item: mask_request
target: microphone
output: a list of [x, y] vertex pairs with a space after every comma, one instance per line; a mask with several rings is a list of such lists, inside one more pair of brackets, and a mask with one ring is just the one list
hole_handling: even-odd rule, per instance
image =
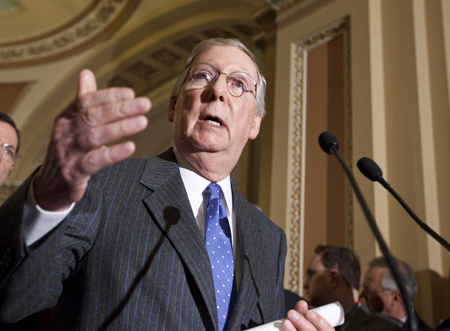
[[382, 173], [383, 175], [381, 168], [371, 159], [366, 157], [362, 157], [357, 163], [358, 168], [364, 176], [373, 181], [378, 181], [383, 180]]
[[450, 244], [426, 224], [419, 219], [419, 218], [410, 208], [405, 202], [389, 184], [385, 180], [382, 175], [382, 171], [375, 161], [367, 157], [363, 157], [357, 162], [357, 166], [363, 175], [369, 179], [378, 182], [393, 195], [400, 204], [413, 219], [421, 228], [438, 242], [450, 252]]
[[328, 154], [333, 154], [341, 165], [351, 185], [355, 195], [361, 207], [370, 228], [387, 263], [396, 283], [402, 298], [408, 318], [410, 322], [409, 326], [411, 331], [418, 331], [418, 324], [416, 316], [413, 312], [413, 308], [412, 303], [408, 295], [403, 281], [400, 274], [396, 260], [392, 256], [376, 224], [376, 222], [367, 204], [351, 171], [338, 151], [339, 145], [337, 138], [331, 132], [323, 132], [319, 137], [319, 144], [323, 151]]
[[339, 148], [339, 144], [337, 138], [330, 132], [323, 132], [319, 137], [319, 144], [323, 151], [328, 154], [332, 154], [333, 153], [331, 150], [332, 147], [336, 149], [337, 151]]

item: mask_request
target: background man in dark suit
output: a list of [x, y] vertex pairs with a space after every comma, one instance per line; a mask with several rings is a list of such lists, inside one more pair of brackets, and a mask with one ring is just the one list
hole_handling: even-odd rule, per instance
[[[384, 257], [378, 257], [369, 262], [369, 268], [366, 272], [364, 279], [364, 287], [361, 295], [366, 301], [369, 308], [382, 314], [400, 320], [404, 325], [403, 330], [409, 330], [409, 326], [406, 313], [400, 293], [397, 288], [396, 283], [391, 273]], [[417, 281], [411, 267], [405, 262], [397, 259], [398, 268], [405, 285], [407, 293], [412, 301], [417, 291]], [[416, 312], [419, 330], [433, 330], [425, 322], [420, 319]]]
[[20, 147], [20, 137], [19, 132], [13, 120], [9, 116], [4, 113], [0, 112], [0, 155], [0, 187], [14, 168], [14, 162]]
[[389, 331], [400, 331], [402, 324], [390, 318], [369, 310], [363, 303], [358, 302], [358, 293], [361, 273], [359, 260], [355, 254], [350, 250], [346, 248], [328, 245], [318, 245], [315, 249], [315, 254], [310, 261], [307, 271], [304, 287], [311, 305], [320, 306], [337, 301], [339, 301], [344, 309], [345, 313], [345, 321], [343, 325], [335, 328], [336, 330], [343, 331], [376, 331], [380, 330]]
[[[65, 330], [107, 329], [140, 330], [240, 330], [281, 318], [284, 311], [283, 275], [286, 246], [284, 233], [240, 195], [229, 176], [237, 162], [247, 140], [256, 138], [264, 111], [264, 78], [259, 72], [252, 54], [239, 41], [218, 39], [205, 41], [196, 47], [174, 88], [168, 109], [168, 120], [173, 122], [175, 147], [157, 157], [146, 160], [128, 158], [134, 150], [134, 144], [127, 142], [107, 147], [103, 146], [145, 129], [150, 102], [145, 98], [135, 98], [131, 89], [117, 88], [97, 91], [94, 75], [88, 71], [81, 71], [76, 100], [56, 118], [47, 156], [43, 165], [34, 176], [29, 178], [1, 208], [3, 220], [0, 242], [2, 252], [0, 288], [0, 322], [13, 322], [42, 309], [55, 306], [54, 328]], [[212, 183], [221, 187], [219, 191], [220, 235], [226, 234], [225, 245], [231, 238], [234, 272], [229, 282], [235, 282], [224, 324], [220, 321], [218, 293], [223, 290], [216, 285], [214, 256], [209, 256], [205, 216], [210, 216], [209, 193], [205, 189]], [[332, 330], [331, 326], [314, 312], [308, 311], [305, 318], [299, 313], [307, 311], [306, 303], [300, 301], [283, 324], [284, 330]]]

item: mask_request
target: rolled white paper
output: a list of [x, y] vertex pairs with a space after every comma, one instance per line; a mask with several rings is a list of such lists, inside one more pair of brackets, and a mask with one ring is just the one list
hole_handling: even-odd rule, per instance
[[339, 302], [338, 301], [333, 303], [332, 303], [312, 309], [328, 321], [333, 327], [338, 326], [343, 324], [345, 320], [345, 314], [343, 308]]
[[[343, 308], [339, 302], [335, 302], [329, 304], [312, 309], [314, 311], [320, 315], [325, 319], [334, 327], [343, 324], [345, 320], [345, 316]], [[283, 320], [278, 320], [253, 328], [247, 330], [250, 331], [279, 331], [283, 329], [281, 327]]]

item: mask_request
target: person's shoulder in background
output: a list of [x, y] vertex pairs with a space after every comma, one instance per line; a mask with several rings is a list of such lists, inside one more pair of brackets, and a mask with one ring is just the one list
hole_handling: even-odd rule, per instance
[[285, 293], [285, 316], [287, 316], [287, 312], [290, 310], [295, 308], [295, 306], [299, 300], [303, 300], [306, 301], [306, 300], [295, 293], [285, 289], [284, 291]]
[[436, 331], [450, 331], [450, 318], [445, 320], [436, 328]]

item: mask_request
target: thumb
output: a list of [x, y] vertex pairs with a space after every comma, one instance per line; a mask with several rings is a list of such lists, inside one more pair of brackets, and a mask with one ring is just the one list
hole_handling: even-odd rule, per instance
[[97, 91], [97, 87], [96, 80], [94, 75], [91, 70], [85, 69], [80, 72], [79, 77], [78, 84], [78, 88], [76, 96], [79, 97], [87, 93]]

